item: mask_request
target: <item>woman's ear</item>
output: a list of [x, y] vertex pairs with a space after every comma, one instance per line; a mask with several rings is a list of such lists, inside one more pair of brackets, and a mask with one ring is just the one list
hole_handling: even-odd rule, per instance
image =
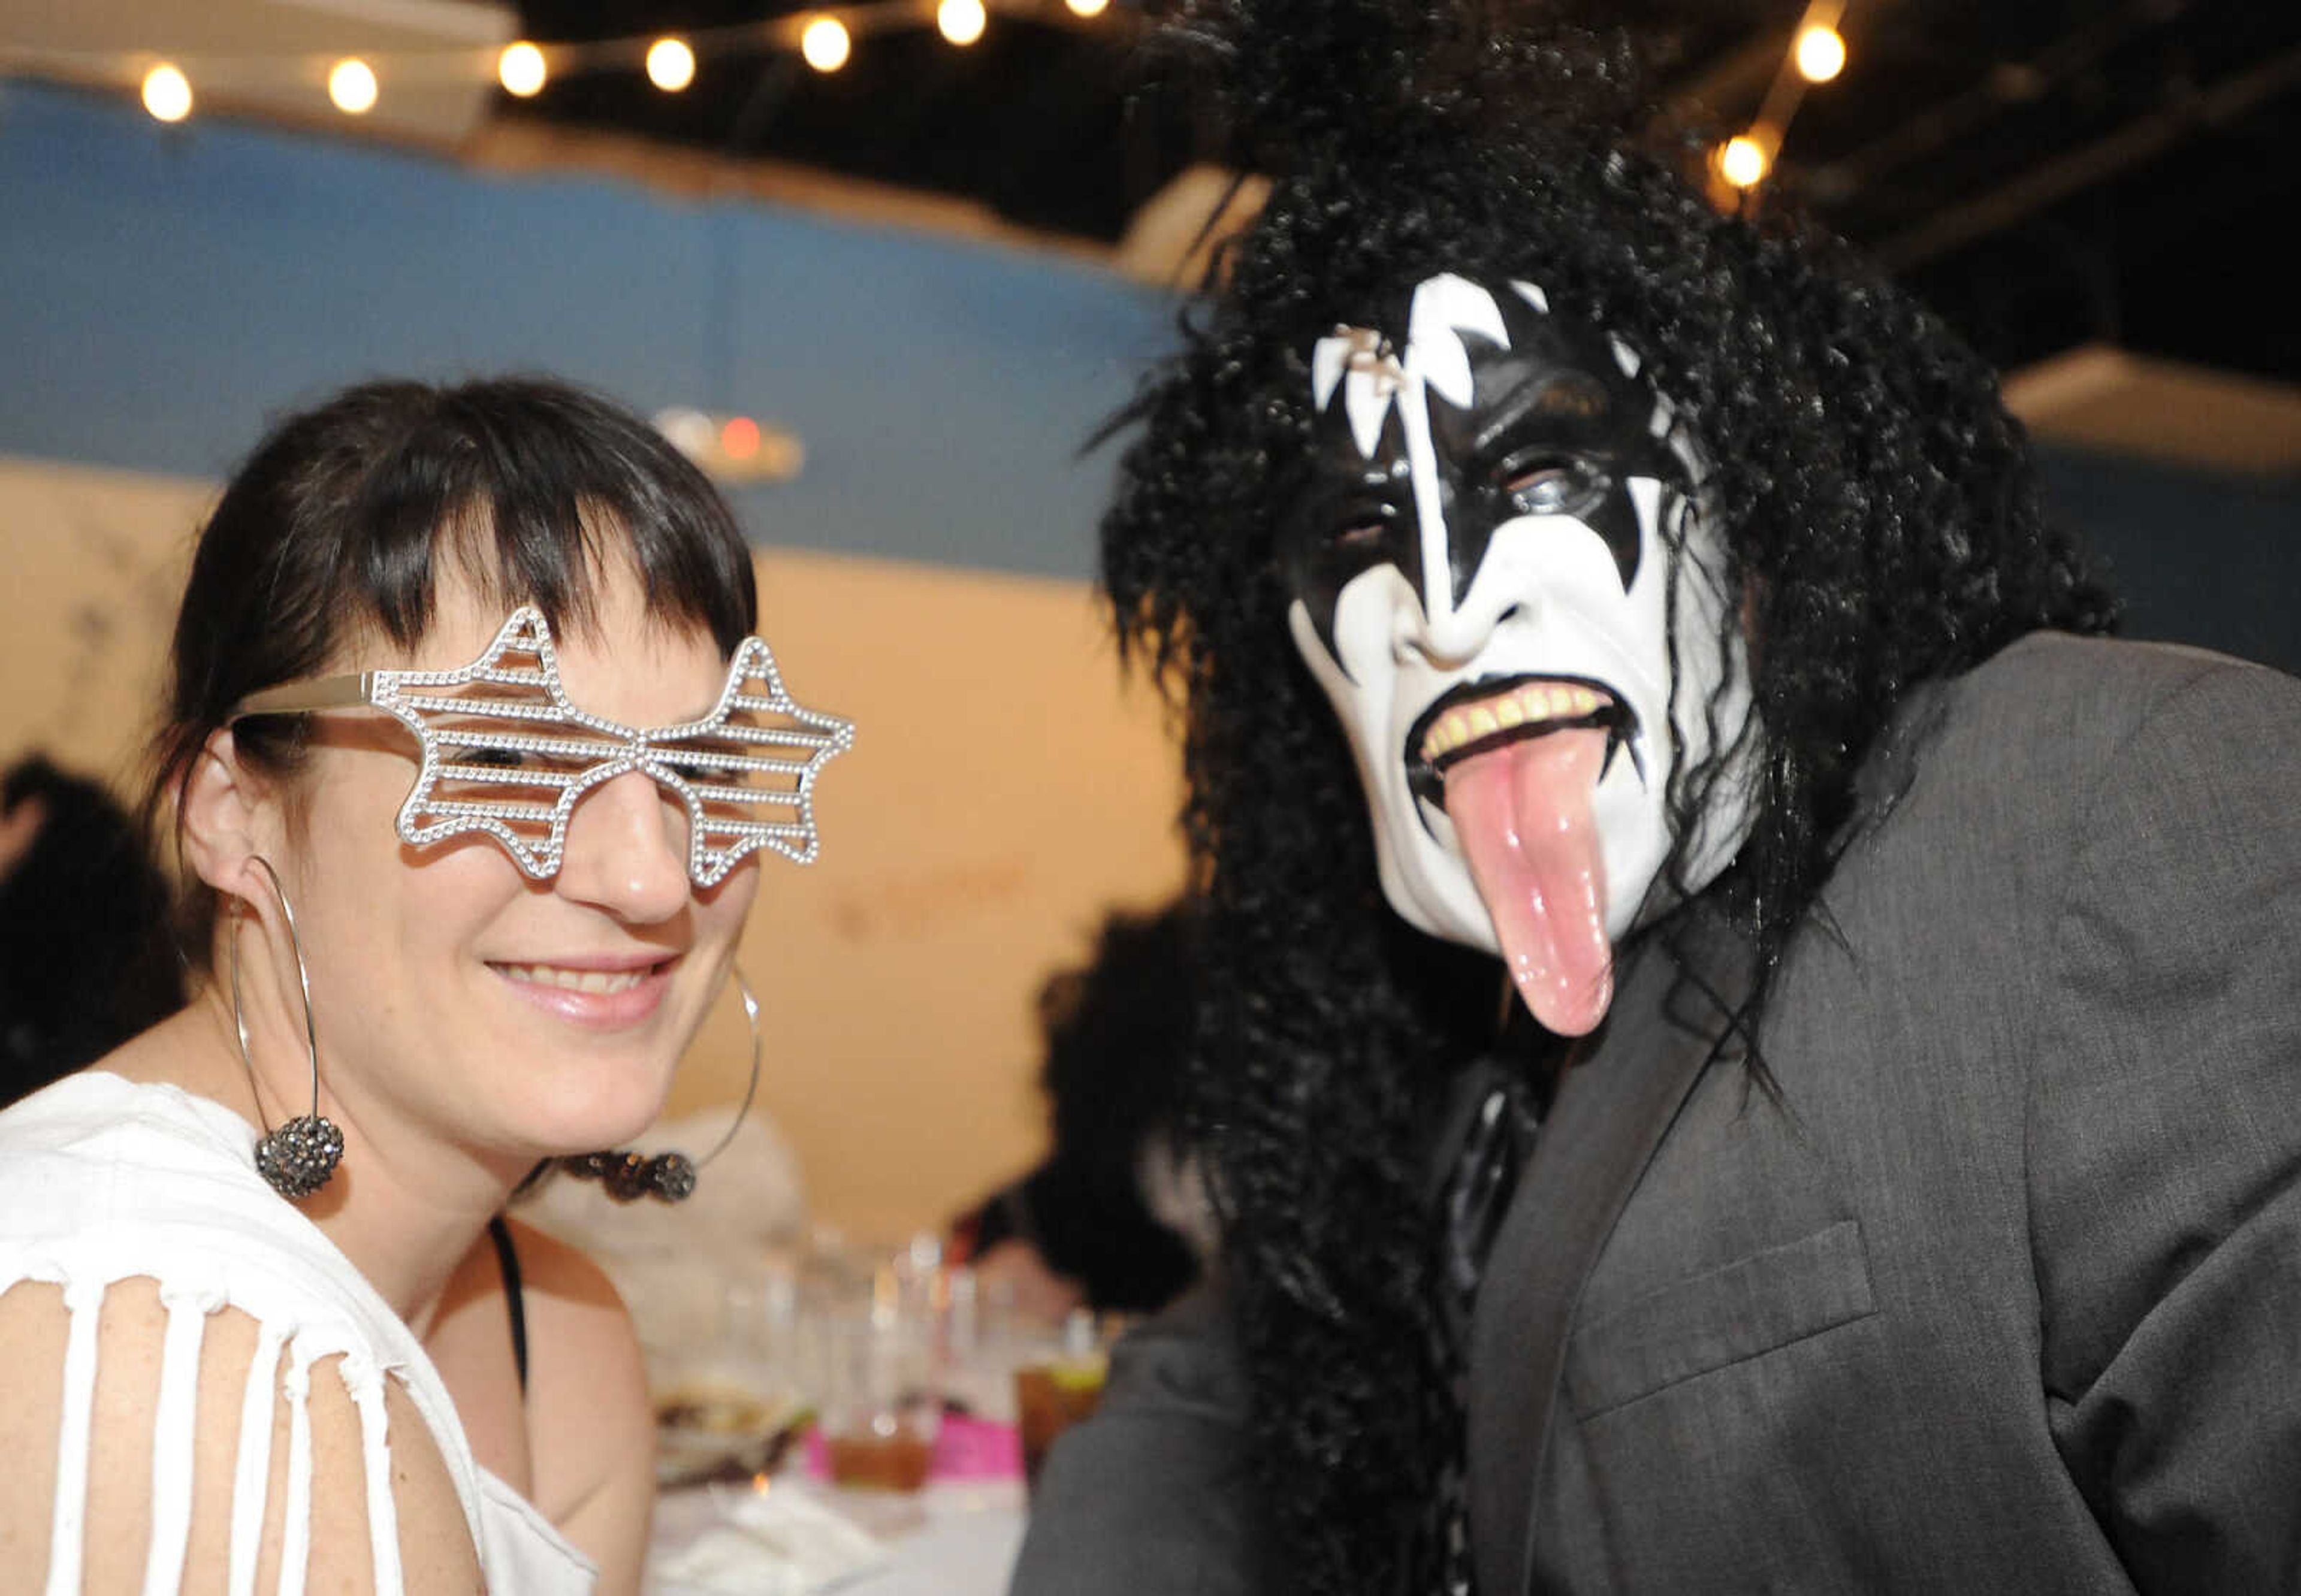
[[184, 857], [203, 882], [226, 895], [247, 896], [248, 857], [259, 851], [276, 801], [270, 783], [262, 781], [238, 759], [232, 732], [222, 729], [214, 733], [194, 757], [191, 772], [179, 790], [178, 831]]

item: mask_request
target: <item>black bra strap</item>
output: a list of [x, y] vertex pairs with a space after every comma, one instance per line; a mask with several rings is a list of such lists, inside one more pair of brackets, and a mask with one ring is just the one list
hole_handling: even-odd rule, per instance
[[528, 1377], [528, 1354], [521, 1269], [513, 1237], [504, 1216], [498, 1215], [490, 1219], [488, 1228], [497, 1254], [506, 1301], [513, 1349], [522, 1398], [526, 1394]]

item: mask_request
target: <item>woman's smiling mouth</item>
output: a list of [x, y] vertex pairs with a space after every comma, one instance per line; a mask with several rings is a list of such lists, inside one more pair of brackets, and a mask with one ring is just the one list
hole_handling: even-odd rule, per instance
[[588, 1027], [612, 1030], [641, 1024], [657, 1011], [669, 985], [669, 974], [680, 960], [676, 956], [657, 961], [635, 964], [622, 960], [605, 963], [567, 964], [547, 962], [519, 963], [489, 961], [489, 966], [522, 999], [562, 1019]]
[[531, 965], [501, 965], [495, 966], [512, 980], [591, 993], [609, 993], [626, 990], [637, 986], [650, 973], [661, 966], [653, 965], [623, 970], [580, 969], [550, 965], [537, 964]]

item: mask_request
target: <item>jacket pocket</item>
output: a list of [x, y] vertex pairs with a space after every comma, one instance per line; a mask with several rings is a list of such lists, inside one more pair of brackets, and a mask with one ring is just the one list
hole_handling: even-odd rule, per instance
[[1564, 1375], [1568, 1400], [1577, 1420], [1589, 1418], [1687, 1379], [1748, 1359], [1875, 1313], [1865, 1247], [1858, 1221], [1847, 1218], [1796, 1241], [1769, 1248], [1659, 1290], [1575, 1331]]

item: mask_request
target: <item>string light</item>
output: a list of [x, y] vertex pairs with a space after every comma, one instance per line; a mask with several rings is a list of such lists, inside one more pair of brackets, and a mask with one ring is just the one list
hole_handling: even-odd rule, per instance
[[837, 18], [818, 15], [805, 25], [801, 37], [801, 53], [809, 66], [820, 72], [835, 72], [846, 63], [851, 53], [851, 41], [847, 29]]
[[339, 110], [349, 115], [364, 115], [377, 104], [379, 90], [376, 74], [364, 61], [357, 57], [346, 57], [337, 62], [331, 70], [327, 82], [329, 96]]
[[646, 71], [649, 79], [659, 89], [673, 93], [680, 92], [690, 85], [695, 76], [696, 63], [692, 50], [684, 40], [674, 35], [657, 39], [649, 47], [646, 56]]
[[162, 63], [152, 67], [144, 76], [141, 87], [142, 104], [152, 116], [162, 122], [172, 123], [183, 121], [192, 109], [193, 96], [189, 82], [182, 71], [172, 63]]
[[1842, 36], [1833, 28], [1822, 25], [1806, 27], [1798, 34], [1795, 47], [1795, 63], [1799, 72], [1809, 83], [1828, 82], [1837, 76], [1846, 63], [1846, 48]]
[[[697, 50], [686, 38], [632, 36], [545, 45], [523, 38], [505, 46], [490, 58], [482, 51], [452, 71], [460, 82], [490, 71], [506, 93], [526, 99], [563, 78], [626, 71], [635, 55], [643, 56], [648, 78], [661, 90], [675, 94], [691, 86], [699, 66]], [[927, 11], [921, 0], [845, 0], [834, 11], [805, 12], [713, 30], [714, 46], [741, 50], [792, 51], [822, 73], [843, 70], [862, 40], [924, 26]], [[305, 81], [322, 76], [331, 102], [346, 115], [365, 115], [380, 102], [380, 75], [396, 71], [400, 57], [389, 53], [364, 59], [283, 52], [263, 59], [264, 70], [281, 79]], [[100, 70], [105, 79], [124, 89], [139, 89], [147, 113], [164, 122], [185, 120], [197, 109], [190, 79], [205, 71], [201, 61], [169, 62], [122, 53], [105, 58]], [[953, 46], [970, 46], [983, 38], [993, 9], [1084, 24], [1114, 15], [1109, 0], [1066, 0], [1062, 10], [1040, 0], [937, 0], [933, 13], [937, 29]], [[1844, 0], [1813, 0], [1810, 16], [1833, 21]], [[439, 76], [441, 64], [427, 58], [419, 71], [428, 78]], [[1128, 12], [1114, 13], [1129, 25], [1140, 21]]]
[[1730, 139], [1721, 148], [1719, 155], [1719, 170], [1727, 181], [1738, 188], [1748, 189], [1764, 180], [1771, 163], [1764, 146], [1756, 138], [1743, 134]]
[[940, 0], [937, 10], [937, 26], [943, 37], [952, 45], [963, 46], [972, 45], [982, 37], [987, 23], [987, 14], [981, 0]]
[[498, 79], [506, 91], [517, 97], [531, 97], [545, 87], [548, 74], [546, 60], [540, 49], [531, 41], [521, 40], [506, 46], [498, 58]]

